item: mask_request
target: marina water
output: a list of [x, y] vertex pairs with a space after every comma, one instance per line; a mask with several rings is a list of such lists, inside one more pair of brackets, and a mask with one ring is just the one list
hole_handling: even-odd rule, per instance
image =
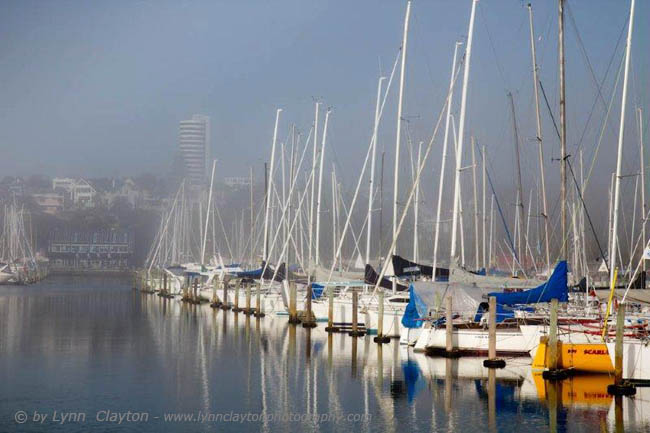
[[431, 358], [398, 345], [397, 339], [386, 345], [374, 344], [371, 336], [355, 338], [340, 334], [327, 335], [321, 322], [315, 330], [288, 325], [286, 317], [269, 316], [260, 319], [204, 306], [195, 306], [133, 291], [129, 277], [53, 277], [28, 287], [0, 285], [0, 432], [114, 431], [149, 432], [202, 431], [424, 432], [611, 431], [623, 427], [628, 431], [650, 430], [650, 393], [640, 387], [635, 399], [623, 398], [619, 403], [605, 391], [610, 377], [575, 377], [555, 386], [532, 374], [528, 359], [509, 359], [507, 367], [490, 375], [478, 359]]

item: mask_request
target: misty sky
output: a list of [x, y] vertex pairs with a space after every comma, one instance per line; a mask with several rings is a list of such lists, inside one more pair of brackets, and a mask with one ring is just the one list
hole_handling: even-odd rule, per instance
[[[143, 172], [168, 173], [177, 143], [178, 121], [200, 112], [211, 116], [213, 154], [220, 158], [220, 174], [236, 175], [254, 163], [257, 170], [269, 154], [275, 107], [284, 108], [280, 136], [283, 141], [291, 121], [306, 133], [312, 120], [314, 97], [332, 107], [328, 163], [339, 164], [344, 182], [351, 185], [364, 157], [371, 130], [377, 76], [388, 73], [400, 45], [405, 5], [402, 0], [320, 1], [293, 0], [263, 1], [39, 1], [19, 0], [0, 3], [0, 133], [2, 173], [97, 176], [129, 175]], [[497, 183], [512, 185], [512, 126], [506, 91], [514, 92], [521, 139], [525, 182], [534, 188], [537, 163], [532, 141], [534, 126], [527, 2], [512, 0], [481, 0], [477, 13], [468, 105], [468, 132], [486, 145]], [[596, 89], [577, 40], [574, 19], [596, 78], [601, 81], [613, 58], [602, 90], [608, 104], [623, 52], [629, 1], [567, 1], [567, 61], [569, 142], [573, 149], [582, 136], [586, 159], [591, 158], [605, 114], [604, 103], [596, 101]], [[466, 38], [471, 1], [417, 0], [413, 2], [404, 111], [413, 143], [428, 139], [446, 94], [454, 42]], [[634, 106], [648, 107], [650, 3], [638, 1], [634, 36], [628, 124], [626, 170], [637, 171]], [[557, 114], [557, 4], [553, 1], [533, 1], [541, 79]], [[614, 165], [620, 98], [616, 96], [593, 184], [606, 185]], [[396, 82], [391, 90], [381, 129], [380, 145], [391, 159], [395, 138]], [[556, 183], [558, 167], [550, 159], [560, 153], [547, 109], [542, 107], [550, 183]], [[437, 170], [440, 140], [436, 142], [430, 172]], [[586, 128], [585, 122], [595, 100], [595, 111]], [[433, 188], [426, 188], [425, 196], [433, 194]]]

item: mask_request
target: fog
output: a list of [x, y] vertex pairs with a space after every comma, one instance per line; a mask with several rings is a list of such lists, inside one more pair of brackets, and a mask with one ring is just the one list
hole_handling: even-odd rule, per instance
[[[0, 167], [4, 176], [58, 176], [108, 178], [151, 174], [165, 179], [178, 175], [173, 162], [178, 149], [178, 123], [198, 113], [211, 117], [211, 155], [217, 159], [217, 181], [229, 176], [246, 176], [253, 166], [260, 204], [263, 163], [269, 161], [275, 109], [283, 108], [277, 139], [287, 143], [292, 125], [305, 137], [312, 126], [315, 100], [331, 110], [325, 158], [326, 198], [331, 170], [335, 168], [346, 202], [350, 202], [372, 133], [377, 78], [389, 74], [401, 43], [405, 3], [401, 1], [159, 1], [100, 1], [4, 1], [0, 7], [0, 141], [2, 148]], [[463, 166], [471, 166], [470, 135], [487, 151], [488, 169], [507, 224], [513, 226], [516, 180], [512, 117], [506, 93], [514, 93], [526, 206], [532, 190], [533, 213], [537, 215], [539, 167], [535, 137], [535, 111], [526, 1], [482, 1], [478, 5], [471, 63]], [[606, 245], [608, 190], [615, 164], [620, 112], [621, 70], [629, 2], [567, 1], [566, 30], [567, 96], [567, 141], [570, 160], [580, 182], [580, 152], [588, 185], [584, 199], [596, 233]], [[465, 41], [471, 1], [415, 1], [413, 5], [409, 37], [404, 104], [400, 191], [405, 200], [411, 185], [411, 165], [418, 142], [428, 143], [446, 97], [454, 42]], [[541, 107], [550, 220], [553, 227], [559, 222], [559, 142], [551, 115], [558, 120], [557, 5], [553, 2], [532, 1], [539, 72], [551, 111], [542, 98]], [[649, 61], [648, 57], [650, 4], [638, 1], [633, 42], [623, 172], [632, 176], [640, 170], [636, 108], [642, 108], [647, 131]], [[378, 136], [378, 153], [385, 152], [383, 231], [390, 227], [396, 121], [397, 82], [392, 83]], [[422, 256], [429, 257], [442, 145], [441, 131], [434, 141], [422, 180], [420, 207]], [[622, 182], [625, 242], [629, 244], [636, 177], [626, 177]], [[462, 174], [468, 250], [473, 246], [471, 169]], [[443, 220], [451, 217], [451, 188], [445, 188]], [[400, 249], [410, 251], [412, 226], [406, 226]], [[453, 113], [458, 122], [461, 79], [457, 82]], [[232, 208], [225, 225], [232, 224], [245, 205], [243, 199], [239, 210]], [[365, 212], [367, 188], [362, 194], [357, 212]], [[452, 184], [451, 156], [448, 161], [447, 187]], [[591, 257], [597, 255], [587, 226]]]

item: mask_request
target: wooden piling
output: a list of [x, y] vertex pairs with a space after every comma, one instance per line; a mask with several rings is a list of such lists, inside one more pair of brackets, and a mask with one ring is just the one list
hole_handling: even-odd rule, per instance
[[239, 295], [241, 283], [240, 279], [235, 286], [234, 303], [234, 307], [233, 305], [232, 311], [237, 313], [241, 311], [241, 309], [239, 306]]
[[365, 332], [358, 329], [358, 296], [359, 294], [357, 289], [353, 288], [352, 291], [352, 330], [348, 334], [349, 336], [356, 337], [364, 336]]
[[334, 326], [334, 286], [328, 286], [328, 326], [324, 329], [329, 333], [334, 332], [338, 332], [340, 329]]
[[223, 282], [222, 280], [223, 288], [223, 297], [221, 305], [221, 309], [224, 310], [229, 310], [231, 307], [228, 302], [227, 292], [228, 286], [228, 280], [224, 277]]
[[297, 308], [296, 304], [297, 302], [296, 285], [292, 280], [289, 284], [289, 323], [296, 324], [300, 323], [297, 312]]
[[307, 288], [307, 292], [305, 302], [305, 310], [302, 327], [307, 328], [313, 328], [317, 326], [316, 322], [313, 316], [312, 309], [312, 302], [313, 290], [312, 283], [310, 283]]
[[636, 392], [636, 388], [623, 379], [623, 365], [624, 335], [625, 309], [625, 303], [619, 303], [617, 314], [615, 349], [615, 383], [607, 388], [609, 394], [621, 396], [622, 395], [634, 395]]
[[543, 378], [549, 380], [562, 380], [568, 377], [567, 371], [559, 368], [559, 344], [557, 336], [558, 320], [558, 299], [552, 299], [550, 306], [550, 318], [549, 333], [547, 343], [548, 357], [547, 370], [543, 372]]
[[254, 316], [258, 318], [264, 317], [265, 315], [263, 311], [261, 297], [261, 284], [257, 284], [256, 291], [256, 307], [255, 311]]
[[496, 312], [497, 308], [496, 297], [492, 296], [489, 299], [489, 316], [488, 331], [489, 335], [488, 346], [488, 359], [483, 362], [484, 367], [491, 368], [504, 368], [506, 363], [504, 359], [497, 359], [496, 342], [496, 325], [497, 317]]
[[548, 342], [549, 346], [549, 370], [556, 370], [558, 367], [557, 327], [558, 323], [558, 299], [552, 299], [551, 302], [550, 321], [549, 338]]
[[167, 296], [168, 291], [167, 282], [167, 273], [163, 271], [163, 296]]
[[217, 294], [217, 287], [219, 283], [218, 278], [214, 278], [213, 280], [212, 293], [212, 299], [210, 305], [211, 308], [218, 308], [220, 305]]
[[384, 315], [384, 291], [380, 288], [378, 292], [378, 315], [377, 332], [377, 336], [373, 340], [374, 342], [379, 344], [388, 343], [390, 340], [390, 338], [384, 335], [383, 329]]
[[247, 283], [246, 286], [246, 307], [244, 310], [244, 312], [247, 316], [253, 314], [253, 312], [251, 308], [251, 283]]

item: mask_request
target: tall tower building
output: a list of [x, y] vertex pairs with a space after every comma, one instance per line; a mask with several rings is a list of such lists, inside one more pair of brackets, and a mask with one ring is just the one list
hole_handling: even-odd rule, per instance
[[179, 122], [179, 147], [183, 162], [185, 172], [184, 176], [189, 185], [200, 188], [206, 185], [208, 177], [208, 172], [210, 153], [210, 120], [208, 116], [196, 114], [189, 120], [184, 120]]

